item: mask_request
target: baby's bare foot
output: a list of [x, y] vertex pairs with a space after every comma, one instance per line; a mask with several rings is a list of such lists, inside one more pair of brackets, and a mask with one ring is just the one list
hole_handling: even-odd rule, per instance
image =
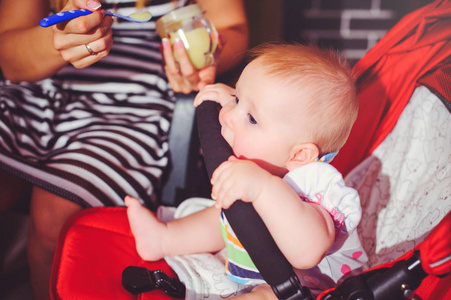
[[166, 226], [157, 219], [156, 214], [145, 207], [136, 199], [129, 196], [126, 196], [124, 200], [127, 207], [127, 214], [131, 229], [132, 232], [135, 238], [136, 246], [137, 251], [141, 258], [145, 260], [153, 261], [161, 259], [164, 257], [161, 238], [164, 234]]

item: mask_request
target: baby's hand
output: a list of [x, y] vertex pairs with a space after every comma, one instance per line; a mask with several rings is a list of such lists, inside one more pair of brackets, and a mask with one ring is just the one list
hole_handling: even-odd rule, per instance
[[204, 101], [209, 100], [217, 102], [223, 106], [230, 101], [234, 100], [236, 96], [235, 89], [224, 84], [219, 83], [211, 85], [208, 85], [199, 91], [194, 100], [194, 106], [196, 107], [200, 105]]
[[254, 162], [247, 160], [240, 160], [233, 156], [231, 156], [228, 161], [221, 164], [213, 173], [211, 182], [213, 186], [212, 191], [212, 199], [216, 200], [216, 207], [226, 209], [230, 207], [236, 200], [241, 200], [245, 202], [253, 202], [257, 200], [263, 190], [265, 185], [270, 179], [272, 175], [268, 172], [260, 167]]

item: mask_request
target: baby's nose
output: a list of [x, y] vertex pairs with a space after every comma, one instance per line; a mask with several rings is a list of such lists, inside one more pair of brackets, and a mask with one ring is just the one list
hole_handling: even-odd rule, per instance
[[229, 106], [228, 107], [227, 105], [223, 107], [220, 114], [220, 120], [222, 116], [222, 124], [224, 127], [224, 124], [231, 129], [233, 129], [234, 119], [233, 109]]

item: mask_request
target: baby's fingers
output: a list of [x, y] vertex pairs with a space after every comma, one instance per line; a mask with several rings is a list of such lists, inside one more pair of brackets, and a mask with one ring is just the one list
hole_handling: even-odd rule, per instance
[[228, 209], [237, 199], [230, 193], [226, 191], [222, 191], [224, 192], [220, 192], [218, 196], [213, 196], [214, 192], [212, 192], [212, 199], [216, 200], [215, 207], [222, 209]]
[[197, 107], [202, 103], [205, 101], [209, 100], [219, 102], [217, 98], [218, 98], [217, 92], [213, 89], [212, 90], [213, 85], [207, 85], [199, 91], [194, 100], [194, 106]]
[[212, 175], [211, 180], [211, 184], [213, 185], [219, 181], [224, 179], [230, 176], [230, 173], [233, 171], [229, 168], [232, 166], [232, 163], [228, 161], [225, 161], [219, 165], [215, 170]]
[[232, 155], [228, 157], [228, 161], [238, 161], [239, 160], [236, 156]]
[[240, 187], [237, 185], [232, 173], [227, 170], [221, 173], [218, 177], [214, 179], [213, 183], [211, 197], [217, 202], [216, 206], [222, 208], [227, 208], [235, 201], [239, 199], [239, 193]]

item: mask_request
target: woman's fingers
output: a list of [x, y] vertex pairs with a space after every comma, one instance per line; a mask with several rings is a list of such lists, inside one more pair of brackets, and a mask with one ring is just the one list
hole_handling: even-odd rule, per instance
[[63, 22], [58, 23], [54, 25], [54, 28], [67, 33], [78, 34], [84, 34], [89, 32], [95, 28], [100, 25], [106, 13], [102, 10], [99, 11], [95, 11], [88, 15], [83, 16]]
[[217, 67], [216, 65], [212, 65], [205, 68], [201, 70], [199, 70], [199, 80], [197, 86], [198, 90], [202, 89], [206, 86], [210, 84], [213, 84], [215, 80], [217, 71]]
[[101, 3], [99, 1], [95, 0], [68, 0], [64, 10], [75, 9], [88, 9], [92, 11], [94, 11], [100, 9], [101, 5]]
[[163, 38], [162, 41], [163, 56], [165, 64], [165, 69], [166, 73], [171, 75], [175, 75], [179, 74], [180, 70], [177, 63], [176, 62], [173, 53], [173, 49], [171, 43], [168, 38]]
[[199, 81], [199, 75], [197, 71], [190, 61], [188, 54], [183, 43], [181, 39], [176, 39], [174, 42], [174, 48], [179, 62], [181, 74], [182, 74], [185, 80], [192, 88], [196, 88]]
[[167, 38], [163, 38], [162, 41], [163, 53], [165, 64], [165, 71], [172, 89], [176, 92], [188, 93], [199, 90], [198, 86], [201, 79], [200, 79], [198, 70], [193, 66], [190, 60], [182, 41], [179, 39], [175, 39], [173, 46]]
[[92, 14], [71, 20], [67, 22], [58, 24], [53, 26], [54, 36], [54, 46], [60, 53], [63, 59], [78, 68], [84, 68], [98, 61], [108, 55], [113, 43], [112, 38], [112, 21], [111, 17], [105, 16], [103, 11], [95, 11]]
[[108, 38], [111, 39], [112, 33], [111, 27], [112, 25], [112, 19], [108, 16], [102, 18], [94, 16], [95, 21], [85, 19], [83, 18], [92, 17], [89, 15], [68, 21], [64, 26], [60, 24], [53, 26], [54, 36], [54, 45], [57, 50], [65, 49], [104, 38]]

